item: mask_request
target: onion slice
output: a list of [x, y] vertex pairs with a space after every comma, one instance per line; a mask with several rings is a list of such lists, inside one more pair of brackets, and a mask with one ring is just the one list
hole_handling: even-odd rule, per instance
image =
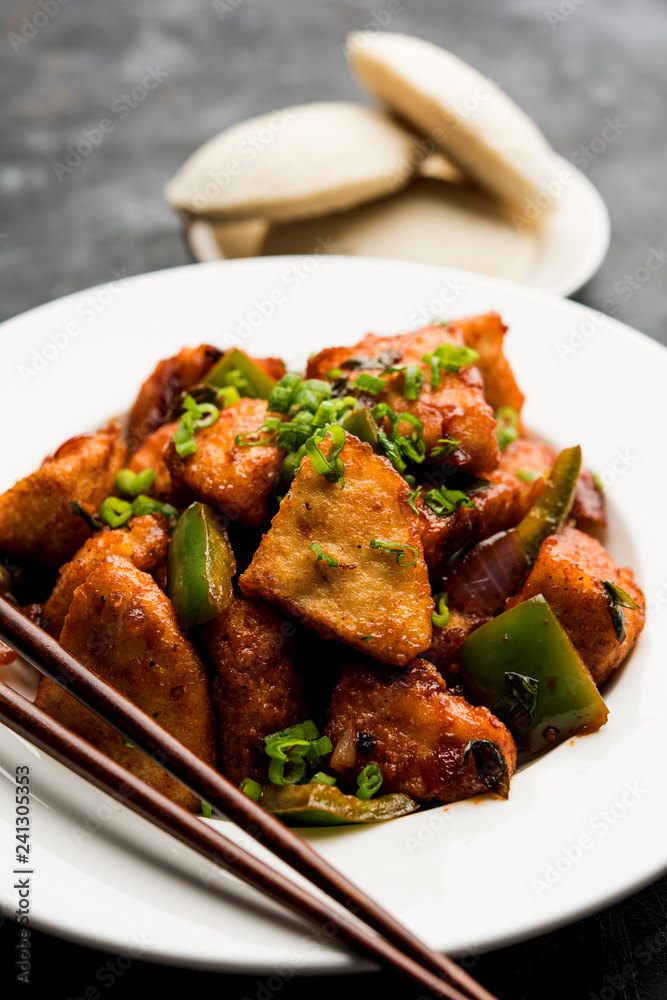
[[505, 600], [522, 586], [531, 566], [523, 545], [515, 529], [500, 532], [478, 544], [457, 563], [446, 579], [445, 586], [448, 594], [453, 597], [468, 610], [492, 615], [504, 604]]

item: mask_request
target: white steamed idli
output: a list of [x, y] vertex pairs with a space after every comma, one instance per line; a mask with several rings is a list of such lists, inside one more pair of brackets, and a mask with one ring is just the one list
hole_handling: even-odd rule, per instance
[[379, 111], [351, 102], [321, 102], [287, 108], [232, 126], [197, 150], [165, 187], [166, 200], [175, 208], [214, 218], [264, 218], [274, 220], [300, 219], [341, 211], [396, 191], [410, 181], [423, 157], [418, 138]]
[[419, 179], [397, 195], [346, 212], [307, 221], [271, 224], [262, 247], [262, 255], [331, 253], [402, 259], [467, 269], [519, 281], [530, 269], [537, 252], [536, 233], [528, 230], [519, 232], [511, 222], [505, 209], [484, 192], [469, 186], [454, 185], [431, 179]]
[[542, 186], [554, 177], [553, 153], [547, 141], [533, 121], [489, 79], [451, 53], [425, 40], [401, 34], [382, 32], [371, 34], [361, 32], [348, 35], [347, 51], [351, 66], [363, 85], [386, 106], [437, 143], [445, 155], [480, 184], [515, 208], [525, 209], [526, 200], [533, 201], [541, 194], [540, 206], [548, 200]]

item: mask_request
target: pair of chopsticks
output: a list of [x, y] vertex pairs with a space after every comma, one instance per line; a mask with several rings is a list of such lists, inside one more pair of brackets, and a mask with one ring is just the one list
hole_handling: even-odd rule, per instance
[[223, 813], [355, 917], [351, 920], [346, 913], [302, 889], [97, 750], [0, 681], [0, 718], [9, 728], [159, 828], [262, 893], [319, 926], [329, 922], [336, 927], [338, 938], [364, 957], [383, 966], [393, 968], [433, 996], [461, 1000], [496, 1000], [492, 995], [450, 959], [430, 949], [280, 821], [248, 797], [219, 772], [203, 762], [140, 709], [81, 663], [4, 598], [0, 598], [0, 638], [44, 675], [65, 686], [67, 691], [146, 755], [159, 754], [160, 766], [219, 812]]

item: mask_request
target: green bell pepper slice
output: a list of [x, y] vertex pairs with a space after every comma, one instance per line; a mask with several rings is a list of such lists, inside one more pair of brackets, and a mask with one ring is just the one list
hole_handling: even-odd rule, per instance
[[206, 622], [223, 612], [233, 599], [232, 579], [236, 571], [235, 558], [224, 526], [208, 505], [196, 501], [182, 513], [171, 538], [168, 557], [168, 595], [173, 605], [179, 625], [184, 629]]
[[349, 413], [340, 421], [341, 425], [346, 431], [355, 436], [363, 442], [370, 444], [375, 452], [380, 452], [378, 433], [379, 427], [372, 415], [370, 407], [362, 407]]
[[270, 394], [276, 383], [273, 379], [248, 356], [241, 350], [234, 348], [225, 354], [219, 362], [210, 370], [205, 379], [205, 383], [220, 388], [232, 386], [243, 396], [254, 398], [268, 399]]
[[525, 551], [530, 567], [534, 564], [543, 541], [549, 536], [558, 532], [562, 526], [571, 506], [581, 467], [581, 446], [561, 450], [556, 458], [548, 477], [537, 499], [517, 527], [516, 531]]
[[317, 783], [281, 786], [268, 785], [263, 788], [260, 802], [267, 810], [280, 818], [290, 826], [330, 826], [348, 824], [364, 824], [392, 819], [412, 813], [419, 808], [418, 804], [407, 795], [395, 793], [366, 800], [359, 799], [354, 795], [346, 795], [333, 785]]
[[472, 702], [486, 706], [509, 727], [519, 747], [536, 752], [559, 743], [573, 735], [596, 731], [606, 722], [608, 710], [589, 672], [544, 597], [538, 595], [505, 612], [472, 633], [461, 646], [461, 673]]

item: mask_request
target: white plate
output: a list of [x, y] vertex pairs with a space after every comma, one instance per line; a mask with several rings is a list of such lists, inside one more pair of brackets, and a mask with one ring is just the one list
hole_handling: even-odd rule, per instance
[[[186, 267], [130, 279], [124, 285], [72, 295], [10, 321], [0, 328], [5, 425], [0, 490], [8, 487], [69, 435], [93, 428], [130, 406], [139, 384], [159, 358], [206, 340], [226, 347], [235, 333], [258, 326], [241, 344], [253, 353], [302, 356], [325, 345], [356, 342], [368, 330], [384, 333], [413, 329], [424, 315], [460, 316], [496, 308], [510, 325], [507, 350], [528, 398], [525, 415], [528, 426], [560, 447], [582, 442], [587, 462], [606, 480], [610, 521], [608, 545], [615, 559], [633, 566], [650, 602], [647, 626], [634, 655], [605, 693], [611, 717], [602, 732], [564, 744], [516, 774], [508, 802], [485, 796], [370, 828], [311, 831], [305, 835], [333, 862], [432, 945], [451, 953], [492, 948], [551, 929], [608, 904], [661, 874], [667, 860], [664, 751], [667, 627], [667, 518], [653, 508], [667, 492], [665, 449], [667, 351], [609, 317], [524, 287], [464, 273], [396, 262], [339, 258], [273, 258]], [[263, 973], [288, 965], [292, 972], [346, 972], [362, 966], [344, 953], [314, 939], [299, 925], [226, 876], [215, 876], [191, 854], [7, 732], [0, 730], [0, 769], [7, 779], [18, 764], [30, 763], [33, 779], [33, 922], [39, 927], [75, 940], [168, 963]], [[7, 917], [17, 909], [13, 881], [13, 784], [0, 781], [0, 902]], [[78, 330], [36, 376], [25, 376], [29, 365], [70, 322]], [[582, 344], [563, 359], [558, 344]]]
[[[528, 272], [522, 279], [522, 283], [531, 287], [565, 296], [571, 295], [584, 285], [597, 271], [606, 255], [610, 239], [610, 219], [605, 204], [596, 188], [583, 173], [562, 157], [555, 155], [556, 174], [564, 179], [556, 181], [552, 196], [545, 192], [544, 198], [552, 203], [551, 211], [542, 213], [539, 206], [526, 208], [526, 218], [532, 218], [535, 211], [541, 216], [542, 223], [537, 240], [537, 254]], [[215, 231], [206, 219], [194, 218], [186, 226], [186, 238], [194, 259], [200, 262], [209, 262], [223, 259], [223, 254], [216, 239]]]

